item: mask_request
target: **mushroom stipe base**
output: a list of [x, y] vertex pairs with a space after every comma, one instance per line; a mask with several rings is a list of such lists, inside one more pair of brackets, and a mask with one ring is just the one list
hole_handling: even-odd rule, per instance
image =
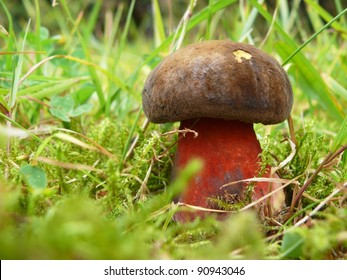
[[[178, 199], [181, 202], [192, 205], [210, 209], [219, 209], [218, 205], [210, 198], [216, 198], [231, 204], [246, 200], [245, 193], [248, 183], [242, 182], [221, 188], [222, 185], [235, 181], [256, 177], [260, 171], [259, 155], [262, 151], [253, 129], [253, 124], [234, 120], [228, 120], [208, 118], [202, 118], [181, 121], [180, 130], [191, 129], [198, 133], [197, 137], [191, 133], [184, 134], [180, 133], [173, 171], [173, 176], [187, 165], [191, 159], [196, 158], [202, 160], [204, 164], [202, 170], [193, 178], [189, 181], [185, 190]], [[197, 217], [203, 218], [210, 213], [203, 211], [189, 211], [179, 210], [175, 215], [175, 220], [182, 222], [192, 221]], [[254, 184], [254, 191], [251, 199], [256, 200], [273, 190], [276, 185], [271, 185], [267, 182], [259, 182]], [[283, 193], [279, 193], [276, 199], [271, 198], [270, 203], [284, 199]], [[269, 173], [262, 176], [269, 177]], [[225, 215], [217, 213], [220, 217]]]

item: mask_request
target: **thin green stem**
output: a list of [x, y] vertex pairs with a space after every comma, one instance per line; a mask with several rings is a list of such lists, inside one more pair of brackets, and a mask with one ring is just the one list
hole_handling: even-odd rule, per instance
[[321, 33], [325, 30], [334, 22], [340, 18], [345, 14], [347, 13], [347, 8], [346, 8], [326, 24], [320, 29], [316, 32], [293, 52], [287, 59], [286, 58], [282, 64], [282, 66], [286, 65], [290, 60], [306, 46]]

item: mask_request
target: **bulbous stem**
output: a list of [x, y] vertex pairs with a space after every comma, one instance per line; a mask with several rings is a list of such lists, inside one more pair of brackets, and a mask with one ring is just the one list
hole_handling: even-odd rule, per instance
[[[173, 171], [174, 175], [182, 169], [193, 158], [198, 158], [202, 160], [204, 165], [201, 171], [189, 182], [187, 187], [178, 200], [191, 205], [212, 209], [219, 209], [218, 205], [215, 203], [216, 199], [230, 203], [234, 203], [245, 200], [245, 193], [248, 183], [239, 183], [222, 188], [221, 186], [228, 183], [248, 178], [252, 178], [258, 175], [260, 167], [259, 161], [260, 161], [259, 155], [262, 151], [253, 129], [253, 124], [232, 120], [227, 120], [206, 118], [181, 121], [180, 130], [187, 128], [194, 130], [198, 133], [197, 137], [192, 133], [187, 133], [184, 135], [180, 132]], [[175, 216], [175, 219], [182, 222], [193, 220], [196, 216], [204, 217], [208, 212], [199, 211], [192, 213], [193, 212], [178, 211]], [[256, 199], [269, 192], [269, 183], [255, 183], [254, 192], [251, 198]]]

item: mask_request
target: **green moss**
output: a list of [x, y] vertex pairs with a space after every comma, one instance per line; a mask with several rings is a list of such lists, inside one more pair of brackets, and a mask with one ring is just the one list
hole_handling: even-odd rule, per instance
[[[331, 139], [325, 135], [317, 133], [314, 122], [310, 122], [309, 124], [305, 125], [296, 132], [296, 136], [297, 142], [295, 146], [295, 153], [293, 158], [282, 168], [276, 171], [280, 178], [290, 179], [298, 177], [297, 181], [299, 182], [300, 186], [303, 186], [307, 179], [319, 166], [324, 158], [328, 155]], [[264, 167], [268, 164], [273, 167], [277, 167], [281, 162], [285, 161], [287, 157], [291, 155], [292, 151], [288, 140], [284, 139], [282, 134], [279, 132], [276, 134], [272, 135], [262, 142], [263, 151], [261, 155], [262, 161], [262, 166]], [[306, 193], [318, 200], [323, 199], [330, 194], [336, 185], [335, 180], [342, 180], [342, 173], [333, 179], [330, 174], [332, 170], [338, 170], [337, 166], [333, 166], [333, 168], [327, 172], [322, 172], [317, 175], [306, 190]], [[296, 185], [292, 185], [285, 189], [287, 197], [287, 204], [291, 202], [293, 191], [293, 189], [298, 187]], [[302, 200], [304, 208], [313, 201], [304, 197]]]

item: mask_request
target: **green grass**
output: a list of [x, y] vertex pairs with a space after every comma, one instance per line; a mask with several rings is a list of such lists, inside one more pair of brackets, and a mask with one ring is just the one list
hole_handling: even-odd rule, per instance
[[[24, 1], [20, 9], [15, 4], [0, 0], [0, 67], [0, 259], [289, 259], [347, 259], [347, 206], [346, 202], [347, 162], [347, 79], [347, 18], [346, 1], [334, 0], [336, 12], [330, 12], [313, 0], [305, 1], [307, 15], [297, 8], [301, 1], [293, 1], [294, 8], [289, 7], [286, 1], [279, 1], [275, 7], [256, 1], [219, 0], [199, 1], [195, 7], [193, 1], [172, 1], [172, 11], [160, 1], [152, 0], [152, 17], [146, 13], [141, 24], [136, 25], [133, 17], [136, 1], [118, 3], [113, 11], [100, 0], [89, 6], [83, 1], [61, 1], [54, 7], [42, 1]], [[294, 90], [295, 102], [292, 112], [293, 134], [286, 123], [268, 127], [254, 125], [263, 149], [263, 162], [274, 167], [286, 162], [276, 173], [290, 183], [285, 189], [288, 207], [271, 219], [264, 219], [251, 211], [241, 211], [222, 222], [211, 218], [186, 224], [177, 224], [172, 218], [177, 206], [172, 201], [201, 166], [201, 162], [192, 162], [174, 181], [170, 181], [177, 134], [164, 134], [176, 128], [176, 124], [154, 125], [147, 122], [141, 107], [141, 93], [146, 76], [164, 57], [179, 47], [205, 39], [229, 39], [254, 44], [278, 59], [287, 71]], [[294, 151], [288, 138], [296, 143]]]

